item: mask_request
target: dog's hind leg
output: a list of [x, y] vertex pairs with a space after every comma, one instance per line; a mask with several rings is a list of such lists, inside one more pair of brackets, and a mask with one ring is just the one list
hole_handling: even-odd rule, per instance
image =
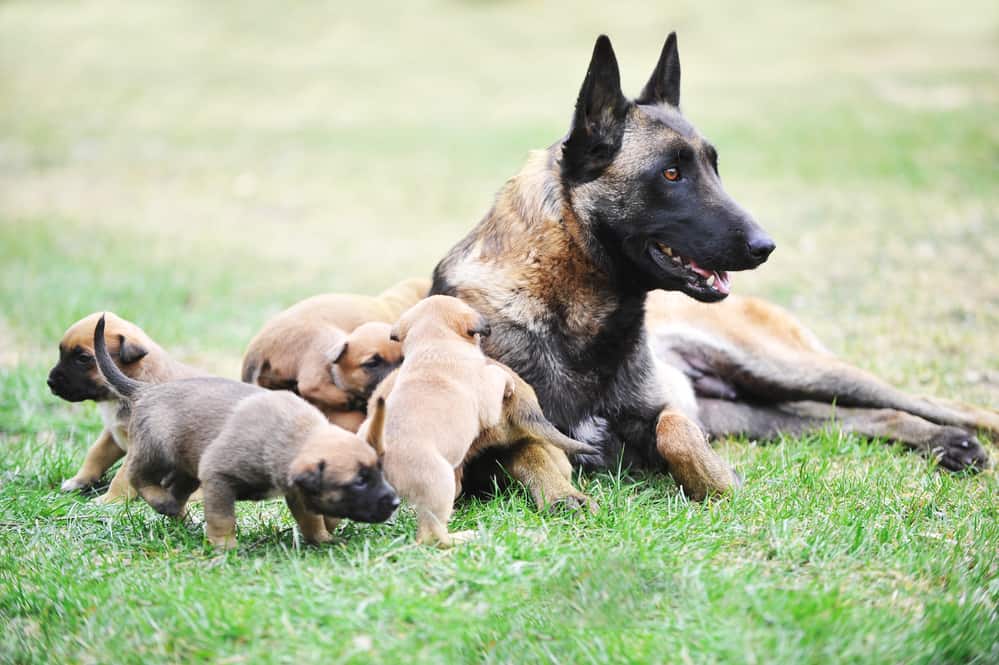
[[840, 408], [818, 402], [799, 402], [774, 405], [763, 405], [704, 398], [698, 398], [699, 418], [712, 437], [742, 435], [761, 440], [773, 439], [782, 434], [794, 436], [821, 430], [832, 423], [844, 431], [855, 433], [866, 438], [896, 441], [925, 456], [937, 459], [941, 467], [951, 470], [987, 468], [990, 464], [988, 455], [976, 438], [961, 428], [939, 425], [905, 412], [889, 409]]
[[127, 500], [137, 497], [136, 491], [129, 481], [129, 467], [130, 459], [127, 455], [124, 461], [112, 479], [106, 492], [102, 495], [93, 501], [97, 504], [108, 504], [120, 500]]
[[[776, 333], [753, 321], [744, 323], [752, 328], [737, 341], [717, 332], [676, 325], [659, 327], [653, 335], [653, 347], [657, 355], [671, 364], [678, 364], [688, 375], [700, 395], [743, 401], [770, 403], [809, 401], [835, 403], [840, 406], [903, 411], [940, 425], [986, 430], [999, 436], [999, 413], [935, 399], [920, 398], [897, 389], [862, 369], [853, 366], [822, 350], [792, 344]], [[719, 394], [719, 386], [730, 394]]]
[[571, 470], [564, 452], [551, 445], [527, 439], [523, 444], [505, 452], [500, 458], [500, 462], [512, 476], [526, 487], [539, 509], [549, 509], [562, 506], [574, 510], [585, 508], [592, 513], [597, 512], [597, 503], [576, 489], [571, 482]]

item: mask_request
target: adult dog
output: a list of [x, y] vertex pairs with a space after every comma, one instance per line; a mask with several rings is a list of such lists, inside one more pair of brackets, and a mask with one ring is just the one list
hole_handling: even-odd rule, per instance
[[[993, 413], [910, 397], [835, 359], [794, 319], [778, 308], [755, 300], [733, 300], [708, 306], [658, 291], [647, 304], [647, 294], [658, 289], [677, 291], [705, 304], [724, 300], [729, 293], [729, 271], [752, 269], [766, 261], [775, 244], [750, 215], [725, 193], [718, 172], [716, 150], [679, 112], [680, 68], [675, 34], [669, 34], [653, 74], [637, 99], [629, 100], [621, 93], [618, 66], [608, 37], [598, 37], [567, 136], [545, 151], [534, 153], [520, 173], [507, 182], [489, 213], [436, 267], [432, 292], [459, 296], [486, 316], [493, 330], [483, 349], [515, 370], [534, 387], [546, 415], [563, 431], [600, 449], [600, 454], [575, 457], [582, 466], [604, 468], [623, 464], [669, 470], [688, 494], [697, 498], [732, 488], [739, 479], [705, 442], [696, 421], [713, 436], [742, 432], [765, 439], [779, 432], [797, 433], [828, 422], [830, 402], [861, 409], [837, 412], [850, 429], [866, 435], [896, 439], [937, 458], [950, 469], [987, 466], [988, 457], [968, 428], [985, 427], [999, 431], [999, 417]], [[513, 476], [531, 486], [555, 477], [544, 456], [526, 446], [505, 462]]]

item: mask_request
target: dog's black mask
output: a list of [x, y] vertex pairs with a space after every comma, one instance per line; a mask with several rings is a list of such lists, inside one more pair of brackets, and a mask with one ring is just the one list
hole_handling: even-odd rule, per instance
[[651, 78], [636, 101], [628, 101], [621, 92], [618, 65], [608, 37], [599, 37], [577, 102], [572, 127], [563, 144], [560, 165], [565, 192], [578, 219], [591, 231], [594, 250], [622, 283], [640, 290], [663, 289], [683, 291], [696, 299], [709, 302], [723, 299], [729, 292], [729, 271], [752, 269], [765, 262], [775, 244], [750, 215], [725, 193], [719, 175], [716, 151], [679, 112], [680, 67], [675, 35], [670, 33]]
[[110, 392], [100, 376], [92, 352], [79, 346], [72, 349], [65, 349], [60, 346], [60, 355], [59, 360], [49, 373], [47, 384], [54, 395], [70, 402], [79, 402], [89, 400], [102, 401], [110, 396]]

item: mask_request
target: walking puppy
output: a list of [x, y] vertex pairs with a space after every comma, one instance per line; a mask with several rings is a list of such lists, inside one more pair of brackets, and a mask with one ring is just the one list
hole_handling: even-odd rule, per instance
[[399, 283], [375, 297], [347, 294], [325, 294], [306, 299], [273, 317], [249, 344], [243, 360], [242, 380], [272, 389], [284, 389], [296, 392], [320, 408], [334, 423], [355, 431], [363, 419], [363, 410], [374, 387], [401, 362], [401, 351], [398, 344], [389, 340], [390, 325], [396, 321], [400, 314], [426, 295], [429, 289], [429, 280], [411, 279]]
[[[129, 446], [127, 431], [128, 411], [121, 409], [94, 360], [94, 331], [101, 313], [93, 313], [75, 323], [66, 331], [59, 344], [59, 360], [49, 373], [47, 383], [53, 394], [69, 402], [96, 401], [104, 423], [104, 429], [90, 448], [82, 466], [74, 476], [63, 483], [61, 489], [66, 492], [81, 490], [95, 485], [115, 462], [125, 456]], [[172, 358], [138, 326], [111, 313], [105, 315], [106, 342], [113, 360], [125, 375], [145, 382], [156, 383], [202, 375], [201, 371], [183, 364]], [[135, 492], [127, 482], [127, 459], [112, 480], [105, 494], [96, 499], [97, 504], [135, 496]]]
[[479, 338], [490, 334], [489, 325], [479, 313], [455, 298], [436, 296], [422, 301], [403, 314], [393, 329], [393, 336], [402, 343], [405, 358], [385, 403], [384, 426], [380, 427], [381, 416], [375, 419], [368, 431], [382, 452], [385, 474], [401, 496], [413, 504], [417, 513], [417, 542], [448, 547], [466, 535], [450, 534], [447, 528], [457, 490], [455, 472], [482, 431], [497, 426], [501, 421], [504, 397], [513, 394], [514, 380], [498, 366], [489, 363], [479, 347]]
[[191, 492], [203, 485], [207, 537], [213, 545], [227, 549], [236, 546], [234, 505], [236, 500], [259, 500], [274, 495], [283, 495], [305, 538], [312, 542], [324, 542], [330, 538], [323, 516], [378, 523], [388, 518], [398, 504], [398, 497], [385, 482], [371, 446], [349, 432], [328, 423], [317, 409], [287, 391], [270, 392], [256, 386], [215, 377], [190, 378], [158, 384], [139, 382], [124, 375], [114, 364], [104, 342], [104, 318], [95, 329], [94, 346], [97, 364], [113, 390], [132, 406], [129, 428], [131, 439], [130, 481], [145, 500], [159, 513], [171, 516], [182, 515]]

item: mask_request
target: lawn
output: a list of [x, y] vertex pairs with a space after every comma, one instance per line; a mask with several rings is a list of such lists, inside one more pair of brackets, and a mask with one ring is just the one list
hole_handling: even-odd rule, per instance
[[325, 291], [374, 292], [406, 276], [428, 274], [439, 257], [486, 211], [496, 190], [533, 148], [546, 147], [564, 133], [595, 35], [606, 31], [615, 43], [626, 91], [638, 93], [669, 29], [679, 32], [685, 112], [719, 149], [726, 185], [775, 238], [779, 249], [760, 271], [734, 275], [735, 291], [769, 298], [795, 311], [835, 352], [909, 390], [999, 406], [999, 39], [999, 4], [974, 0], [955, 12], [937, 3], [756, 3], [600, 3], [559, 6], [529, 2], [366, 3], [352, 8], [297, 3], [11, 2], [0, 4], [0, 642], [3, 663], [385, 662], [586, 663], [999, 663], [999, 486], [995, 472], [951, 476], [903, 450], [835, 432], [769, 444], [737, 440], [717, 444], [747, 480], [738, 494], [707, 504], [686, 502], [670, 479], [622, 472], [584, 475], [577, 481], [601, 506], [594, 517], [539, 513], [521, 490], [459, 506], [455, 527], [477, 529], [478, 541], [448, 552], [414, 546], [411, 512], [386, 525], [348, 525], [331, 546], [303, 545], [282, 502], [241, 505], [239, 551], [219, 558], [205, 547], [198, 509], [185, 524], [169, 523], [140, 502], [107, 507], [58, 491], [101, 428], [94, 405], [69, 405], [50, 395], [43, 381], [65, 327], [89, 312], [108, 309], [135, 321], [180, 359], [235, 378], [244, 346], [267, 317], [302, 297]]

